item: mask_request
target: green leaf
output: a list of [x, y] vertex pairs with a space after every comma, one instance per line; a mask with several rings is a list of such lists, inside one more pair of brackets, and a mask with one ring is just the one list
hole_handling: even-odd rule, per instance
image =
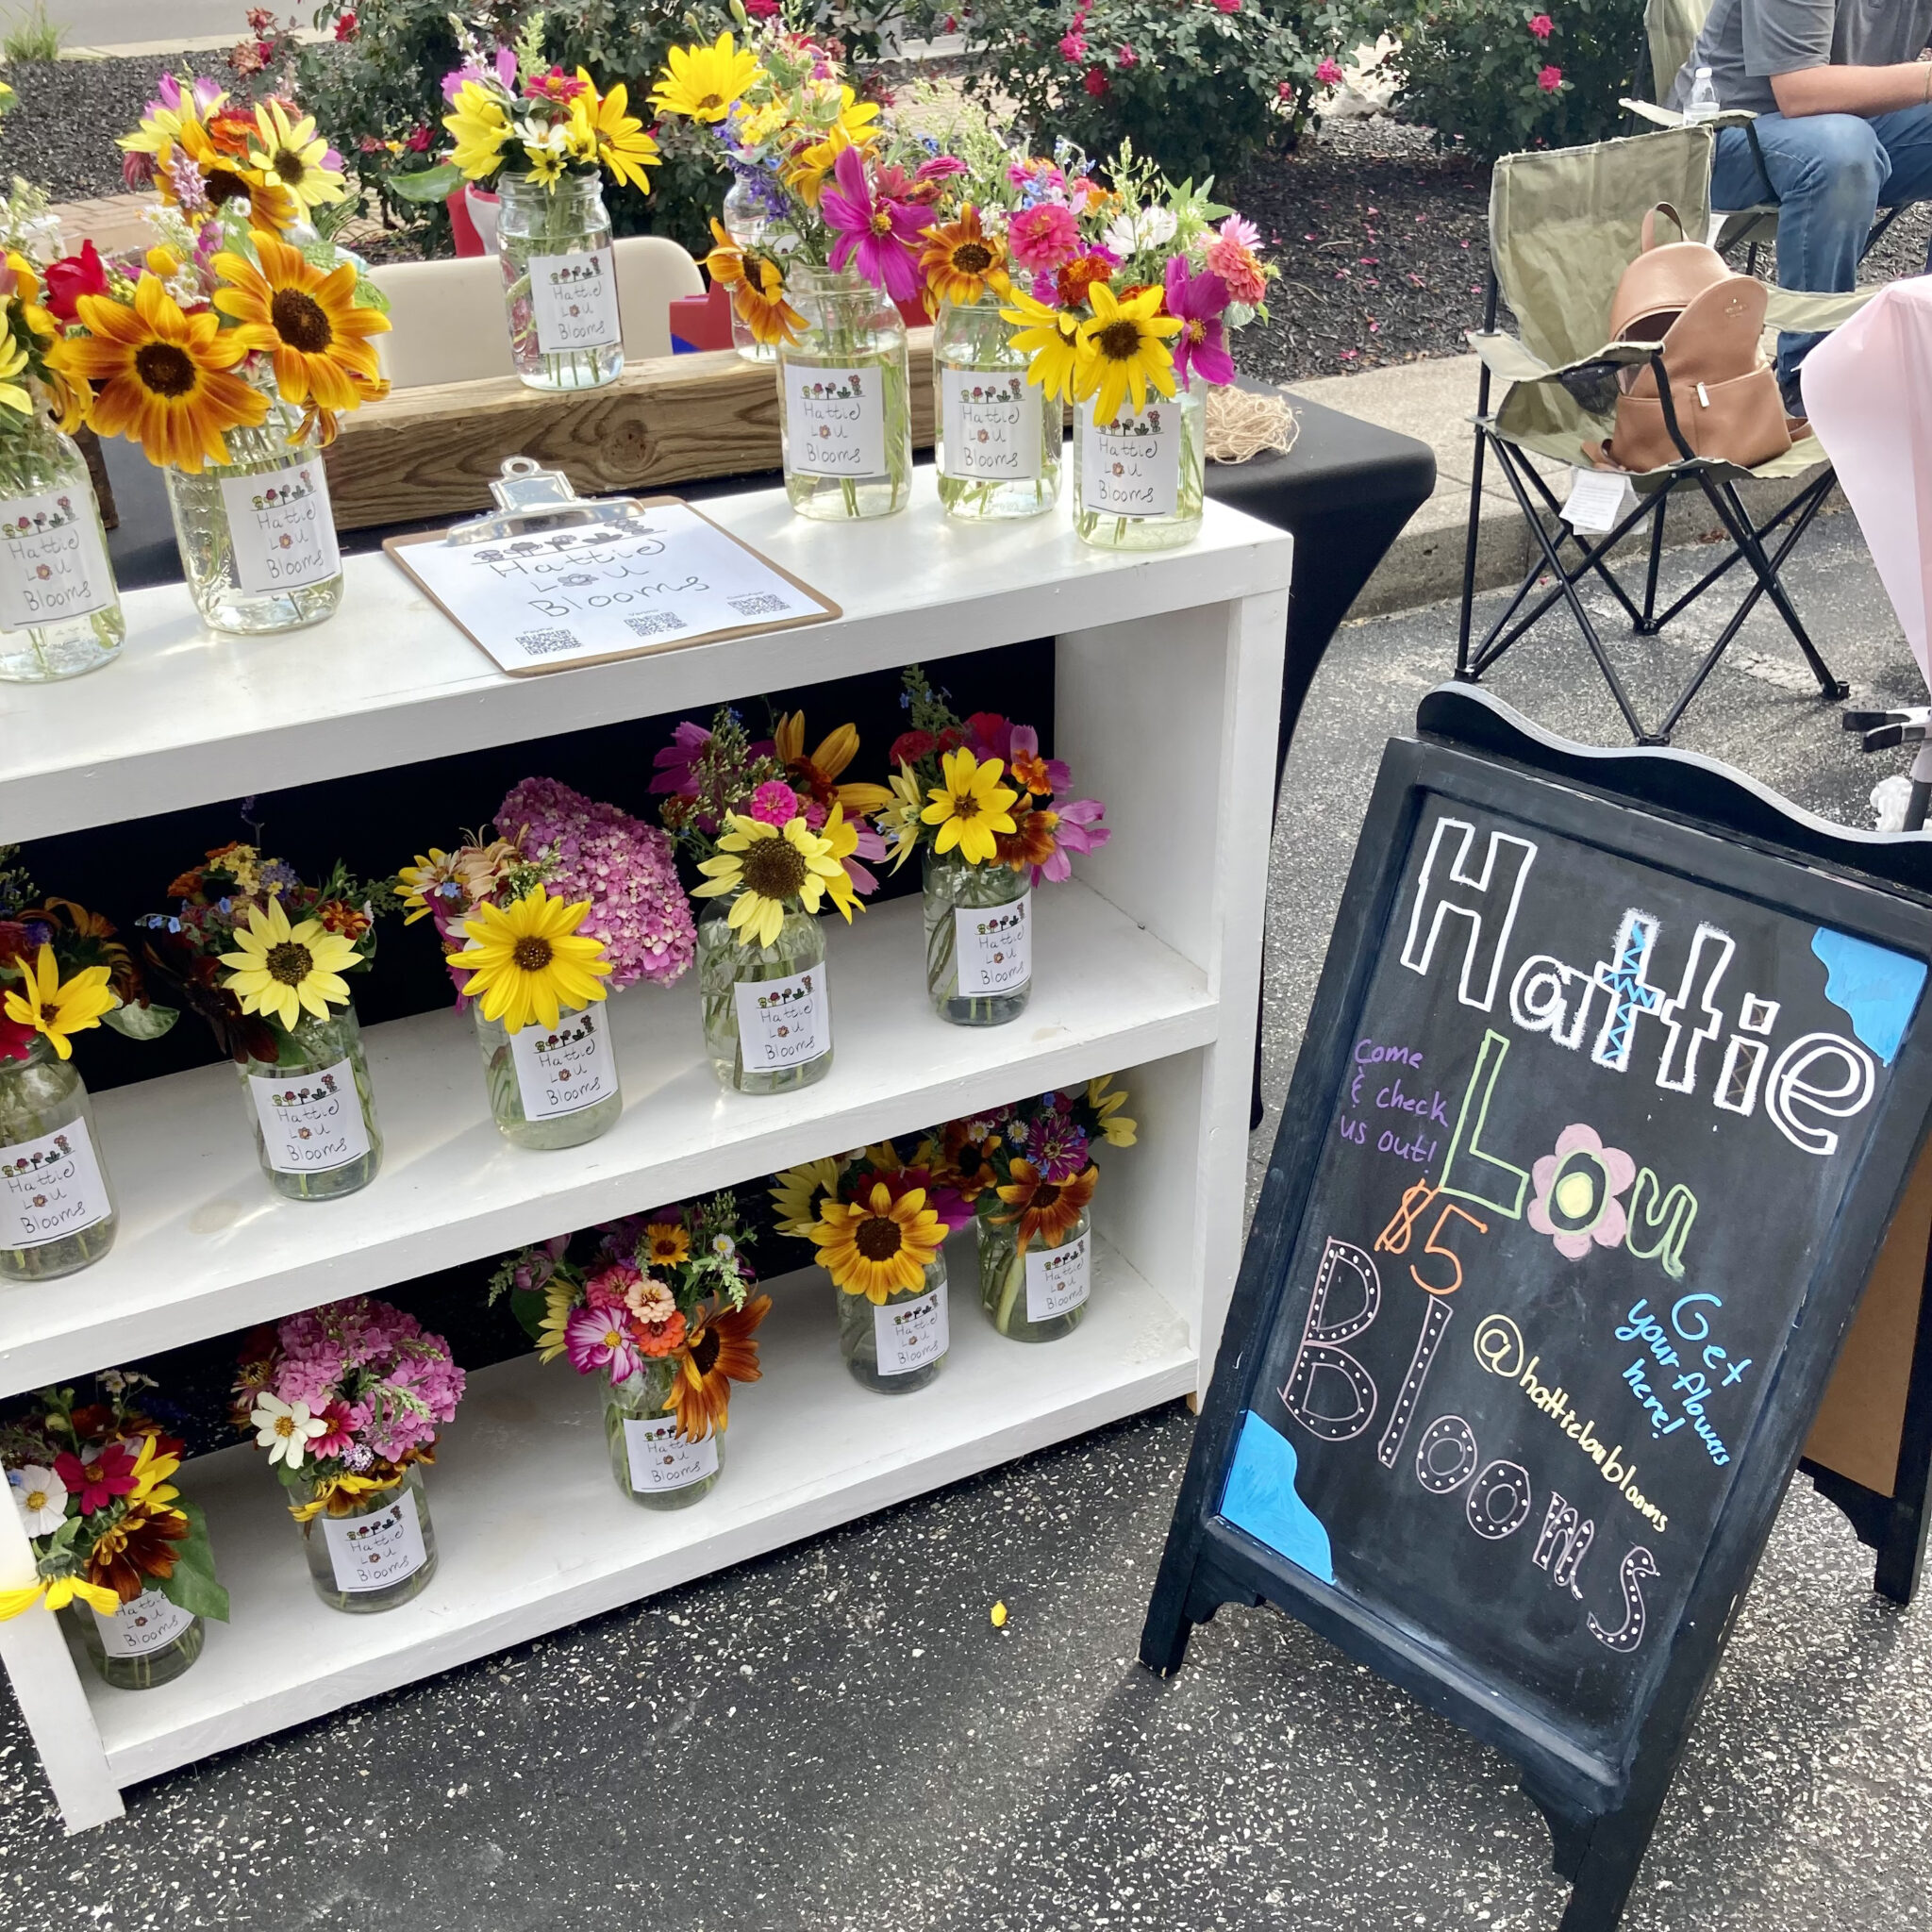
[[541, 1327], [548, 1307], [548, 1296], [539, 1291], [516, 1290], [509, 1296], [511, 1312], [534, 1343], [541, 1339]]
[[156, 1585], [170, 1602], [193, 1615], [226, 1623], [229, 1616], [228, 1592], [217, 1582], [205, 1518], [199, 1505], [178, 1497], [175, 1505], [190, 1521], [190, 1536], [175, 1545], [175, 1564], [172, 1574]]
[[442, 202], [463, 183], [465, 177], [454, 162], [442, 162], [425, 170], [392, 174], [384, 177], [384, 185], [391, 193], [402, 200], [420, 205]]
[[138, 1004], [125, 1003], [103, 1016], [104, 1024], [125, 1038], [142, 1041], [160, 1038], [173, 1027], [179, 1016], [177, 1009], [156, 1004], [143, 1007]]

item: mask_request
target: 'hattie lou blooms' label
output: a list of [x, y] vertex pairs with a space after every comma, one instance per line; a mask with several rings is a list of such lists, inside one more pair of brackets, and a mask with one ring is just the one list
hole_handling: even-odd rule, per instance
[[1131, 519], [1173, 515], [1176, 508], [1182, 415], [1180, 406], [1150, 392], [1145, 409], [1136, 417], [1127, 404], [1110, 425], [1097, 425], [1090, 405], [1080, 408], [1082, 509]]
[[315, 1519], [324, 1531], [337, 1589], [351, 1594], [380, 1590], [402, 1581], [423, 1568], [428, 1560], [416, 1498], [406, 1487], [383, 1508], [363, 1516], [333, 1518], [325, 1514]]
[[1030, 891], [1007, 906], [955, 908], [958, 992], [962, 997], [983, 996], [1018, 990], [1030, 981]]
[[1091, 1229], [1052, 1250], [1037, 1243], [1029, 1247], [1025, 1258], [1028, 1323], [1041, 1323], [1066, 1314], [1087, 1302], [1091, 1290]]
[[371, 1142], [350, 1060], [346, 1058], [318, 1072], [302, 1074], [251, 1074], [248, 1082], [270, 1167], [277, 1173], [307, 1174], [333, 1171], [367, 1155]]
[[1041, 391], [1027, 382], [1024, 372], [986, 372], [941, 367], [943, 467], [947, 475], [990, 480], [1034, 480], [1040, 476], [1041, 452]]
[[326, 581], [341, 571], [340, 556], [323, 462], [317, 458], [284, 468], [220, 480], [223, 507], [230, 530], [238, 587], [248, 595], [291, 591]]
[[617, 1091], [605, 1020], [594, 1007], [561, 1015], [555, 1031], [534, 1024], [508, 1037], [525, 1117], [532, 1121], [567, 1115], [591, 1108]]
[[75, 1234], [108, 1219], [112, 1208], [86, 1124], [77, 1119], [54, 1133], [0, 1149], [0, 1249], [27, 1249]]
[[619, 346], [622, 339], [612, 249], [607, 248], [552, 256], [532, 256], [528, 260], [531, 300], [540, 352], [547, 355]]
[[693, 1443], [678, 1434], [675, 1416], [624, 1420], [624, 1430], [632, 1491], [663, 1491], [683, 1489], [716, 1474], [720, 1464], [715, 1432]]
[[878, 1373], [884, 1377], [914, 1372], [947, 1353], [949, 1333], [946, 1284], [942, 1280], [931, 1292], [909, 1300], [875, 1305], [873, 1310]]
[[41, 627], [91, 614], [112, 606], [116, 590], [90, 500], [70, 489], [0, 502], [0, 629]]
[[745, 1071], [766, 1071], [803, 1065], [831, 1050], [825, 998], [824, 965], [786, 978], [738, 982], [733, 988], [742, 1062]]
[[833, 368], [787, 362], [781, 364], [787, 412], [788, 460], [793, 473], [861, 478], [880, 476], [886, 473], [884, 373], [880, 367]]
[[192, 1613], [174, 1604], [158, 1590], [151, 1589], [121, 1606], [110, 1616], [92, 1611], [105, 1654], [109, 1657], [125, 1658], [150, 1655], [174, 1641], [189, 1628], [193, 1620]]

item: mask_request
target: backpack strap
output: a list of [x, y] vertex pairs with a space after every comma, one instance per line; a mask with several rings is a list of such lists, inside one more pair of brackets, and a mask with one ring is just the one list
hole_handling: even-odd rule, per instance
[[1688, 241], [1689, 237], [1683, 219], [1674, 206], [1668, 202], [1659, 202], [1644, 214], [1641, 230], [1641, 250], [1646, 253], [1657, 245], [1655, 229], [1656, 219], [1658, 214], [1666, 215], [1676, 227], [1680, 241]]

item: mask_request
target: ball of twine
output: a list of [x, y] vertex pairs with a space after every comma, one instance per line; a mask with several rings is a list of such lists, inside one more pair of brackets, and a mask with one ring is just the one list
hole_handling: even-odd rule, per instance
[[1299, 424], [1284, 394], [1277, 391], [1259, 393], [1229, 386], [1208, 388], [1206, 399], [1206, 456], [1217, 463], [1240, 464], [1264, 452], [1289, 453], [1298, 435]]

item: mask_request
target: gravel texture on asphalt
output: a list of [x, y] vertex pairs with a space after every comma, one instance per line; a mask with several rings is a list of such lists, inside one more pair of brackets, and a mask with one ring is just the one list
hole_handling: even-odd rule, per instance
[[169, 72], [208, 74], [225, 79], [225, 59], [217, 52], [8, 64], [6, 75], [17, 98], [0, 125], [0, 180], [19, 175], [44, 188], [57, 202], [125, 192], [117, 137], [134, 130], [160, 75]]

